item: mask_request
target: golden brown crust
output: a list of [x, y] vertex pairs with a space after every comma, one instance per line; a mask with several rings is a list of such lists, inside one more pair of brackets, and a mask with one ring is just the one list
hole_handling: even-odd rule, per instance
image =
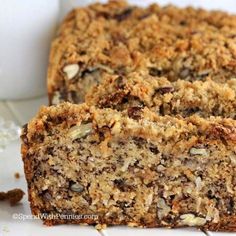
[[[196, 116], [197, 115], [184, 118], [180, 116], [176, 117], [170, 116], [159, 116], [147, 108], [143, 108], [141, 114], [140, 121], [145, 127], [137, 125], [133, 127], [133, 125], [137, 122], [127, 116], [127, 111], [120, 112], [110, 109], [98, 109], [93, 106], [89, 106], [86, 104], [75, 105], [70, 103], [62, 103], [61, 105], [48, 107], [46, 106], [42, 106], [37, 116], [28, 123], [26, 130], [22, 130], [27, 133], [27, 137], [32, 137], [35, 133], [43, 131], [45, 129], [44, 122], [47, 122], [48, 114], [50, 114], [50, 119], [56, 119], [58, 118], [66, 120], [67, 123], [81, 122], [83, 120], [94, 119], [98, 128], [110, 124], [111, 127], [113, 122], [120, 122], [122, 127], [134, 134], [144, 133], [146, 140], [152, 136], [157, 139], [157, 135], [162, 138], [166, 139], [170, 138], [170, 134], [164, 129], [158, 129], [158, 133], [152, 127], [153, 123], [148, 123], [147, 121], [166, 124], [171, 128], [175, 128], [180, 132], [197, 132], [208, 135], [212, 139], [221, 137], [227, 140], [235, 142], [236, 124], [236, 120], [212, 116], [206, 119]], [[171, 137], [178, 139], [175, 132], [171, 132]], [[119, 129], [118, 132], [126, 133], [123, 129]], [[25, 155], [25, 151], [23, 147], [23, 156]], [[145, 128], [150, 127], [149, 129]], [[158, 126], [154, 127], [158, 128]], [[25, 134], [23, 134], [24, 138]]]
[[[155, 4], [145, 9], [128, 5], [122, 1], [111, 1], [106, 4], [94, 4], [84, 8], [78, 8], [72, 11], [66, 18], [60, 28], [57, 36], [52, 45], [48, 75], [48, 87], [50, 103], [57, 103], [61, 101], [69, 101], [76, 103], [84, 101], [84, 97], [89, 89], [101, 81], [106, 75], [126, 75], [134, 71], [143, 73], [144, 80], [150, 74], [157, 76], [163, 76], [172, 81], [179, 79], [190, 80], [188, 81], [211, 79], [218, 82], [222, 82], [235, 77], [236, 65], [235, 57], [236, 53], [236, 39], [235, 35], [236, 23], [235, 16], [221, 12], [190, 8], [181, 9], [173, 6], [161, 7]], [[72, 64], [80, 66], [68, 78], [65, 67]]]
[[225, 83], [217, 83], [209, 79], [205, 81], [197, 81], [191, 82], [182, 80], [178, 80], [174, 82], [170, 82], [165, 77], [154, 78], [151, 76], [146, 76], [144, 81], [142, 73], [133, 72], [125, 79], [119, 76], [110, 76], [104, 79], [102, 83], [92, 89], [86, 96], [86, 102], [91, 105], [95, 105], [101, 108], [108, 107], [119, 110], [135, 107], [141, 107], [146, 106], [158, 114], [163, 115], [176, 115], [189, 116], [195, 114], [197, 114], [203, 117], [208, 117], [212, 115], [226, 117], [236, 119], [236, 79], [229, 80]]

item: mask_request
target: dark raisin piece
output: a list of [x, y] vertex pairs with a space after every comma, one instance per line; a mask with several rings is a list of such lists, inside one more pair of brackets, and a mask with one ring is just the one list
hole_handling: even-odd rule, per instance
[[163, 72], [163, 71], [159, 69], [154, 67], [150, 67], [149, 70], [149, 75], [154, 76], [162, 76]]
[[142, 138], [138, 137], [134, 137], [133, 140], [135, 144], [138, 148], [143, 148], [143, 144], [144, 146], [146, 144], [146, 140], [145, 140]]
[[215, 194], [212, 190], [208, 190], [207, 195], [208, 198], [210, 199], [214, 199], [215, 198]]
[[119, 22], [127, 19], [131, 14], [133, 10], [132, 8], [128, 8], [124, 10], [120, 13], [116, 14], [115, 14], [114, 18], [118, 21], [119, 21]]
[[113, 104], [120, 104], [122, 102], [124, 94], [123, 92], [119, 92], [110, 97], [110, 102]]
[[184, 26], [188, 23], [184, 20], [181, 20], [180, 23], [180, 25]]
[[132, 107], [128, 108], [128, 116], [133, 119], [135, 120], [139, 120], [141, 117], [141, 109], [143, 108], [139, 107]]
[[164, 217], [163, 220], [168, 223], [171, 224], [173, 224], [173, 219], [171, 215], [168, 215]]
[[126, 191], [132, 190], [132, 186], [131, 186], [127, 184], [126, 184], [124, 179], [116, 179], [114, 180], [114, 184], [120, 191], [124, 192], [128, 192]]
[[185, 116], [190, 116], [200, 111], [201, 110], [197, 107], [192, 107], [185, 109], [183, 113], [185, 114], [183, 114], [185, 118]]
[[86, 75], [87, 74], [91, 72], [87, 69], [86, 69], [82, 71], [81, 74], [81, 78], [84, 78]]
[[138, 167], [139, 163], [139, 160], [136, 160], [133, 165], [134, 167]]
[[145, 186], [148, 188], [150, 188], [154, 186], [155, 184], [155, 182], [153, 181], [151, 182], [150, 182]]
[[227, 206], [227, 212], [229, 213], [233, 213], [234, 211], [234, 204], [235, 206], [234, 200], [231, 196], [227, 202], [228, 203]]
[[158, 148], [154, 145], [150, 145], [152, 146], [148, 149], [153, 153], [156, 154], [160, 153], [159, 152]]
[[115, 179], [114, 181], [114, 185], [119, 189], [123, 191], [124, 189], [125, 182], [124, 179]]
[[174, 92], [174, 88], [170, 86], [165, 87], [159, 88], [156, 90], [156, 93], [158, 93], [162, 95], [167, 94], [165, 93], [170, 93]]
[[48, 120], [48, 118], [45, 123], [44, 121], [44, 127], [46, 131], [47, 131], [49, 136], [53, 135], [52, 134], [52, 131], [50, 123]]
[[51, 116], [49, 114], [46, 119], [46, 122], [53, 122], [53, 120]]
[[46, 150], [46, 154], [51, 155], [53, 155], [54, 147], [47, 147]]
[[86, 51], [84, 50], [82, 50], [78, 53], [81, 55], [86, 55]]
[[104, 126], [100, 128], [97, 130], [97, 131], [99, 135], [100, 139], [100, 141], [104, 141], [105, 139], [106, 134], [109, 134], [110, 132], [110, 128], [108, 126]]
[[124, 89], [124, 80], [122, 76], [120, 76], [116, 79], [115, 83], [116, 81], [116, 88], [119, 89]]
[[159, 113], [160, 115], [164, 116], [165, 115], [165, 111], [163, 103], [161, 106], [160, 104]]
[[44, 135], [39, 133], [35, 133], [32, 137], [32, 141], [38, 143], [42, 143], [44, 140]]
[[61, 124], [64, 120], [65, 119], [61, 116], [57, 116], [56, 118], [55, 116], [54, 123], [57, 124]]
[[117, 91], [115, 94], [107, 96], [107, 97], [104, 102], [103, 100], [99, 105], [101, 105], [101, 107], [106, 107], [106, 108], [115, 106], [120, 104], [125, 103], [125, 99], [126, 93], [122, 91]]

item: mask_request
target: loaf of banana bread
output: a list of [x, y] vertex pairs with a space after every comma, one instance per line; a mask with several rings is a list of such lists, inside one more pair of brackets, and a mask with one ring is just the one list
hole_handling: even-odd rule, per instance
[[106, 4], [96, 3], [84, 8], [78, 8], [72, 11], [64, 20], [52, 45], [48, 75], [48, 89], [50, 104], [56, 104], [62, 101], [69, 101], [75, 103], [83, 102], [86, 94], [93, 86], [100, 83], [104, 77], [111, 75], [120, 75], [125, 78], [131, 72], [142, 71], [144, 80], [148, 74], [157, 77], [163, 76], [172, 81], [180, 79], [191, 81], [198, 80], [204, 81], [210, 76], [214, 81], [223, 82], [236, 76], [236, 16], [217, 11], [208, 11], [188, 7], [183, 9], [172, 6], [161, 7], [154, 4], [146, 8], [131, 6], [123, 1], [111, 1]]
[[236, 231], [236, 127], [236, 121], [220, 117], [204, 119], [196, 115], [186, 118], [166, 116], [158, 116], [147, 108], [139, 110], [139, 117], [134, 119], [129, 117], [126, 110], [120, 112], [108, 108], [100, 109], [91, 106], [63, 103], [57, 106], [42, 107], [37, 116], [24, 127], [22, 134], [22, 152], [26, 177], [28, 185], [32, 213], [36, 215], [43, 215], [44, 224], [49, 225], [65, 223], [83, 224], [92, 224], [123, 225], [146, 227], [172, 227], [193, 226], [203, 229], [229, 231]]

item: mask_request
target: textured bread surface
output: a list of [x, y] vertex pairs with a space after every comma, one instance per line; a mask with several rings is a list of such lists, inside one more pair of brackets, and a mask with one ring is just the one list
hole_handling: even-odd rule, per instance
[[96, 3], [84, 8], [78, 8], [74, 10], [65, 18], [51, 47], [50, 63], [48, 71], [48, 89], [50, 104], [57, 104], [63, 101], [69, 101], [75, 103], [83, 102], [85, 96], [90, 89], [100, 83], [106, 77], [117, 75], [121, 76], [125, 79], [131, 72], [141, 72], [144, 80], [149, 75], [156, 77], [165, 77], [172, 82], [181, 79], [189, 81], [204, 81], [209, 78], [214, 81], [223, 83], [229, 79], [234, 78], [236, 74], [236, 17], [220, 11], [207, 11], [190, 7], [182, 9], [172, 6], [161, 7], [155, 4], [145, 8], [129, 5], [123, 1], [111, 1], [106, 4]]
[[95, 105], [101, 108], [112, 108], [117, 110], [130, 109], [130, 111], [138, 110], [145, 106], [160, 115], [179, 115], [186, 117], [195, 114], [206, 118], [210, 116], [219, 116], [236, 119], [236, 79], [230, 79], [223, 83], [217, 83], [209, 79], [205, 81], [196, 81], [192, 82], [183, 80], [179, 80], [172, 82], [163, 77], [156, 78], [152, 76], [147, 76], [143, 80], [143, 73], [133, 72], [125, 79], [119, 76], [114, 76], [104, 79], [99, 86], [94, 87], [86, 96], [85, 101], [90, 105]]
[[135, 118], [129, 117], [127, 109], [121, 112], [110, 109], [100, 109], [83, 104], [79, 105], [67, 103], [63, 103], [57, 106], [42, 107], [37, 116], [26, 125], [22, 132], [22, 153], [29, 192], [29, 199], [33, 214], [93, 215], [97, 218], [63, 219], [43, 219], [45, 224], [49, 225], [65, 223], [90, 224], [124, 225], [145, 227], [172, 227], [193, 226], [204, 229], [227, 231], [236, 231], [236, 179], [235, 175], [236, 167], [236, 121], [230, 119], [215, 117], [204, 119], [196, 115], [184, 118], [168, 116], [158, 116], [147, 108], [141, 109]]

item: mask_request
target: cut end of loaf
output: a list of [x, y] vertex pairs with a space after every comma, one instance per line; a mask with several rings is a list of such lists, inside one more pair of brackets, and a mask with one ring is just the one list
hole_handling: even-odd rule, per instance
[[235, 220], [236, 208], [234, 204], [236, 199], [234, 174], [236, 167], [235, 162], [236, 158], [235, 147], [236, 140], [231, 137], [235, 134], [235, 121], [228, 119], [212, 118], [207, 120], [197, 117], [191, 117], [187, 119], [177, 118], [167, 116], [159, 117], [147, 109], [142, 110], [138, 120], [127, 117], [127, 111], [120, 112], [104, 109], [89, 108], [85, 105], [74, 105], [67, 103], [57, 106], [43, 108], [36, 118], [31, 121], [23, 131], [22, 138], [22, 151], [32, 210], [34, 214], [45, 213], [53, 215], [81, 215], [80, 219], [43, 219], [47, 225], [63, 223], [79, 223], [116, 225], [121, 224], [145, 227], [173, 227], [192, 226], [214, 230], [235, 230]]

